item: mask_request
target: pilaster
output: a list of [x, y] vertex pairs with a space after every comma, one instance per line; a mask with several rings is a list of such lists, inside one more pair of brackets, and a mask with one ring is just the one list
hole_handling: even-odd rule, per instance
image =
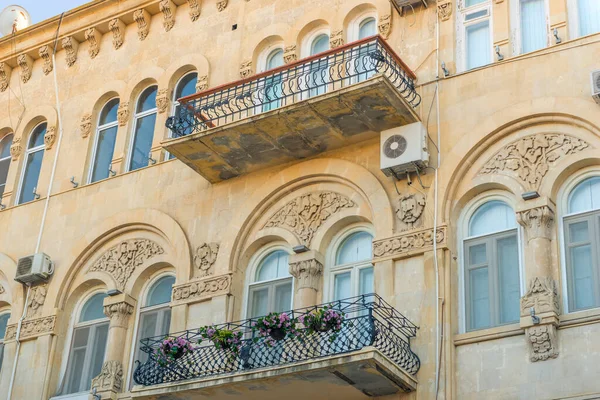
[[294, 308], [300, 308], [317, 305], [317, 294], [321, 285], [321, 280], [323, 273], [324, 257], [318, 252], [314, 250], [291, 255], [289, 261], [289, 272], [295, 279]]

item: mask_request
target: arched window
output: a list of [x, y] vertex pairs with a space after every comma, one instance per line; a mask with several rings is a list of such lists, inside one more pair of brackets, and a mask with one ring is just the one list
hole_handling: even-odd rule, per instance
[[103, 311], [103, 304], [106, 294], [102, 293], [96, 293], [85, 302], [78, 315], [74, 327], [63, 389], [63, 394], [69, 394], [89, 391], [91, 387], [91, 380], [99, 374], [104, 361], [109, 325], [109, 321]]
[[4, 348], [4, 341], [6, 330], [10, 317], [10, 313], [1, 313], [0, 316], [0, 371], [2, 367]]
[[576, 311], [600, 306], [600, 176], [595, 176], [587, 179], [578, 184], [571, 192], [568, 199], [568, 214], [564, 219], [568, 297], [569, 311]]
[[[281, 82], [281, 75], [276, 75], [278, 76], [267, 77], [265, 81], [265, 87], [263, 108], [263, 112], [269, 111], [276, 108], [280, 107], [281, 103], [280, 97], [282, 93], [280, 86]], [[266, 59], [264, 70], [267, 71], [281, 66], [284, 64], [283, 55], [283, 49], [279, 48], [271, 51]]]
[[[373, 76], [375, 72], [373, 69], [371, 54], [373, 50], [371, 46], [365, 44], [360, 47], [359, 54], [359, 58], [356, 64], [356, 68], [358, 75], [357, 80], [360, 82], [365, 80]], [[358, 40], [366, 38], [375, 35], [377, 32], [377, 27], [375, 17], [366, 17], [358, 25]]]
[[9, 169], [11, 161], [10, 147], [11, 147], [13, 139], [13, 134], [9, 134], [0, 139], [0, 202], [1, 202], [5, 188]]
[[478, 207], [469, 220], [468, 225], [468, 238], [464, 240], [464, 254], [466, 321], [467, 330], [475, 330], [502, 325], [519, 321], [520, 284], [519, 251], [517, 225], [515, 214], [511, 207], [502, 201], [496, 200], [491, 200]]
[[107, 102], [100, 113], [95, 137], [94, 150], [90, 172], [89, 182], [92, 183], [109, 177], [109, 170], [112, 162], [114, 151], [118, 127], [117, 113], [120, 101], [117, 97]]
[[375, 35], [377, 31], [376, 21], [374, 17], [367, 17], [360, 22], [359, 25], [358, 40], [363, 39]]
[[263, 257], [255, 271], [249, 287], [248, 306], [248, 317], [257, 317], [265, 315], [271, 312], [280, 312], [290, 310], [292, 306], [292, 278], [289, 272], [289, 254], [283, 250], [275, 250]]
[[44, 122], [36, 126], [33, 130], [28, 141], [25, 159], [24, 174], [23, 172], [18, 204], [25, 203], [34, 200], [36, 196], [34, 192], [37, 192], [38, 181], [41, 170], [44, 153], [44, 137], [46, 133], [47, 123]]
[[[310, 69], [310, 74], [306, 79], [309, 89], [309, 96], [311, 97], [325, 93], [327, 90], [327, 86], [329, 82], [329, 68], [327, 59], [318, 59], [311, 62]], [[310, 57], [328, 50], [330, 45], [329, 40], [329, 34], [321, 33], [316, 36], [310, 43]]]
[[[196, 88], [198, 76], [197, 72], [190, 72], [182, 77], [178, 82], [173, 93], [173, 106], [172, 115], [178, 116], [181, 108], [178, 100], [184, 97], [192, 95], [196, 93]], [[194, 129], [193, 125], [186, 128], [184, 135], [187, 135], [193, 133]], [[167, 154], [167, 159], [171, 159], [175, 157], [170, 154]], [[172, 135], [172, 133], [169, 129], [169, 135]]]
[[588, 35], [595, 33], [600, 32], [600, 2], [596, 0], [568, 0], [569, 14], [570, 18], [569, 25], [571, 27], [570, 31], [572, 38]]
[[369, 232], [363, 231], [358, 231], [349, 234], [341, 242], [335, 253], [335, 264], [330, 270], [330, 286], [331, 300], [340, 300], [359, 295], [373, 293], [374, 291], [374, 274], [372, 260], [372, 245], [373, 237]]
[[134, 116], [134, 124], [133, 128], [134, 134], [132, 142], [130, 154], [129, 171], [131, 171], [148, 166], [154, 134], [157, 111], [156, 101], [157, 91], [157, 86], [152, 86], [147, 88], [143, 91], [138, 99]]

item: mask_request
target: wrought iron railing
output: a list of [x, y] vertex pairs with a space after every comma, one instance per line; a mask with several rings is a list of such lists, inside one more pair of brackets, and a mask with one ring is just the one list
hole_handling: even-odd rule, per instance
[[176, 114], [167, 119], [166, 125], [173, 133], [173, 137], [179, 137], [198, 132], [291, 104], [299, 102], [318, 95], [337, 90], [366, 80], [377, 74], [384, 74], [413, 108], [420, 104], [421, 98], [415, 89], [414, 83], [415, 75], [394, 52], [384, 39], [379, 36], [372, 36], [247, 78], [179, 99], [181, 106], [177, 108]]
[[[260, 337], [253, 332], [252, 328], [257, 319], [250, 319], [216, 326], [238, 332], [242, 332], [243, 338], [240, 353], [236, 355], [229, 350], [218, 348], [206, 339], [202, 340], [200, 330], [194, 329], [169, 335], [168, 338], [183, 338], [193, 343], [198, 343], [192, 351], [169, 363], [161, 363], [157, 356], [161, 344], [166, 336], [141, 339], [141, 351], [146, 354], [143, 362], [138, 361], [133, 377], [136, 383], [146, 386], [245, 371], [261, 368], [277, 366], [353, 352], [368, 346], [373, 346], [404, 370], [413, 375], [418, 371], [420, 364], [419, 357], [410, 349], [410, 338], [416, 336], [417, 327], [375, 293], [329, 303], [326, 305], [342, 312], [346, 315], [340, 332], [310, 332], [306, 329], [300, 328], [296, 337], [288, 336], [274, 346], [270, 346], [267, 339]], [[323, 306], [315, 306], [289, 312], [293, 318], [297, 318]]]

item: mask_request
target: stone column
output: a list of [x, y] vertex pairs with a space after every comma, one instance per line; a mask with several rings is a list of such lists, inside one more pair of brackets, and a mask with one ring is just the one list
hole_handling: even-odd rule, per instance
[[295, 289], [294, 298], [294, 308], [300, 308], [312, 306], [317, 304], [317, 294], [321, 286], [321, 279], [323, 272], [324, 258], [319, 252], [312, 250], [305, 252], [291, 255], [289, 261], [289, 269], [290, 273], [295, 279], [294, 285]]
[[106, 316], [110, 318], [110, 322], [107, 341], [107, 348], [105, 360], [99, 375], [92, 380], [92, 391], [95, 389], [102, 399], [116, 399], [118, 393], [122, 392], [124, 374], [122, 362], [125, 352], [125, 345], [127, 341], [127, 330], [129, 326], [130, 317], [135, 308], [135, 299], [126, 294], [121, 294], [115, 296], [107, 297], [104, 301], [104, 312]]
[[522, 209], [517, 212], [517, 220], [525, 229], [525, 266], [526, 276], [530, 277], [527, 292], [521, 299], [521, 311], [520, 326], [526, 330], [526, 337], [530, 347], [530, 360], [534, 362], [559, 357], [557, 336], [558, 316], [560, 312], [560, 307], [557, 286], [552, 274], [552, 232], [554, 228], [554, 206], [548, 199], [540, 199], [527, 208]]

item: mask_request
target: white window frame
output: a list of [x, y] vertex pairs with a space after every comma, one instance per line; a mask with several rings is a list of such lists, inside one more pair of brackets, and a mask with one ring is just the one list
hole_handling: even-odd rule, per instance
[[[523, 54], [522, 47], [521, 11], [521, 0], [509, 2], [510, 8], [511, 32], [511, 37], [513, 38], [512, 47], [512, 55], [515, 56]], [[551, 46], [550, 26], [549, 5], [548, 0], [544, 0], [545, 10], [546, 32], [546, 47], [534, 51], [538, 51]]]
[[[312, 31], [306, 36], [302, 42], [301, 49], [301, 58], [311, 57], [312, 47], [314, 41], [320, 36], [324, 34], [328, 37], [329, 45], [328, 43], [329, 50], [331, 47], [330, 43], [331, 39], [331, 31], [329, 26], [322, 26], [317, 28]], [[300, 92], [298, 95], [299, 100], [306, 100], [312, 97], [309, 89], [306, 93]], [[329, 88], [326, 86], [324, 93], [318, 94], [314, 96], [318, 96], [329, 92]]]
[[375, 34], [377, 35], [378, 15], [376, 10], [369, 10], [361, 13], [351, 20], [348, 31], [347, 38], [348, 43], [350, 43], [359, 40], [360, 26], [368, 19], [372, 18], [375, 20], [376, 30]]
[[[9, 136], [11, 136], [11, 146], [14, 139], [14, 134], [13, 132], [9, 132], [3, 136], [0, 140], [0, 145], [2, 145], [4, 141], [6, 141]], [[2, 191], [2, 195], [0, 198], [0, 203], [2, 202], [2, 198], [6, 188], [6, 186], [8, 179], [8, 172], [10, 172], [10, 164], [7, 173], [7, 179], [4, 183], [4, 184], [0, 183], [0, 187], [4, 186], [4, 190]], [[12, 156], [11, 157], [10, 152], [8, 156], [4, 158], [0, 158], [0, 162], [10, 160]]]
[[[462, 6], [465, 0], [456, 2], [456, 29], [457, 43], [461, 44], [457, 48], [457, 68], [458, 72], [472, 71], [467, 69], [467, 54], [466, 31], [467, 27], [472, 26], [487, 20], [489, 21], [490, 41], [490, 47], [491, 51], [490, 58], [490, 65], [495, 62], [494, 54], [493, 21], [492, 8], [493, 10], [492, 0], [487, 0], [481, 3], [466, 8]], [[486, 9], [489, 13], [485, 16], [479, 17], [469, 21], [465, 21], [466, 16], [475, 12], [478, 12]], [[485, 67], [485, 65], [471, 69], [473, 70]]]
[[[3, 357], [4, 355], [4, 338], [0, 338], [0, 373], [2, 370], [2, 366], [4, 363]], [[9, 315], [9, 317], [8, 321], [10, 321], [11, 315], [11, 309], [9, 308], [3, 308], [5, 309], [0, 309], [0, 317], [2, 317], [5, 315]]]
[[[259, 69], [256, 73], [261, 73], [265, 72], [269, 70], [267, 64], [269, 60], [271, 55], [277, 50], [281, 50], [283, 52], [282, 59], [285, 55], [285, 51], [283, 42], [278, 41], [274, 43], [269, 45], [262, 50], [259, 54], [257, 58], [257, 64]], [[280, 102], [279, 107], [267, 111], [263, 111], [264, 104], [255, 106], [253, 111], [254, 115], [260, 114], [264, 112], [268, 112], [282, 107], [283, 100], [279, 100]], [[282, 65], [285, 65], [285, 61], [284, 61]]]
[[[120, 98], [116, 96], [111, 98], [106, 101], [101, 109], [97, 119], [96, 126], [93, 148], [91, 162], [89, 168], [87, 180], [88, 184], [95, 183], [92, 182], [92, 178], [95, 160], [96, 160], [98, 144], [99, 137], [99, 133], [104, 130], [111, 129], [109, 128], [117, 127], [117, 136], [118, 134], [118, 127], [119, 125], [118, 118], [113, 122], [108, 123], [103, 125], [99, 125], [101, 116], [104, 109], [111, 101], [115, 99], [119, 99], [119, 105], [120, 103]], [[114, 150], [113, 152], [113, 158], [114, 156]], [[108, 176], [110, 178], [110, 172]], [[104, 180], [109, 178], [105, 178]], [[103, 180], [99, 180], [98, 182]]]
[[[458, 264], [459, 268], [458, 279], [459, 283], [458, 287], [459, 291], [458, 295], [459, 315], [459, 333], [474, 332], [482, 332], [488, 329], [494, 329], [495, 327], [484, 328], [475, 330], [467, 330], [466, 305], [466, 284], [465, 280], [466, 262], [464, 251], [465, 243], [470, 240], [491, 235], [506, 233], [514, 230], [515, 228], [496, 232], [488, 233], [478, 236], [469, 236], [469, 223], [475, 212], [483, 205], [492, 201], [502, 201], [514, 209], [515, 201], [504, 193], [500, 191], [493, 191], [478, 196], [473, 199], [465, 206], [460, 215], [457, 234]], [[523, 257], [523, 228], [517, 222], [517, 241], [519, 266], [520, 297], [524, 295], [526, 286], [525, 284], [526, 280]]]
[[586, 35], [580, 35], [579, 16], [579, 0], [567, 0], [567, 11], [568, 17], [569, 39], [576, 39], [581, 37], [595, 35], [599, 33], [599, 32], [594, 33]]
[[[176, 83], [173, 89], [172, 94], [172, 104], [170, 112], [170, 115], [174, 116], [176, 109], [180, 104], [177, 97], [177, 90], [179, 86], [182, 82], [187, 76], [195, 73], [198, 80], [198, 71], [194, 70], [191, 70], [181, 76]], [[167, 128], [167, 138], [169, 139], [173, 138], [173, 132]], [[165, 161], [171, 160], [170, 159], [171, 154], [165, 149]]]
[[[47, 121], [42, 121], [34, 126], [30, 131], [26, 145], [27, 146], [23, 163], [22, 173], [20, 174], [18, 190], [17, 191], [17, 196], [14, 203], [18, 205], [27, 203], [25, 202], [21, 203], [20, 200], [23, 188], [24, 179], [27, 171], [27, 163], [30, 155], [39, 151], [45, 151], [45, 143], [33, 148], [29, 148], [30, 141], [33, 133], [41, 124], [46, 124], [46, 130], [48, 129], [48, 125]], [[39, 183], [39, 179], [42, 173], [42, 167], [40, 169], [40, 174], [38, 177], [38, 184], [36, 187], [36, 193], [39, 193], [38, 189]], [[42, 166], [43, 168], [43, 157], [42, 159]], [[31, 201], [29, 202], [35, 201], [35, 199]]]
[[[155, 101], [155, 107], [149, 110], [137, 113], [137, 109], [142, 95], [145, 91], [152, 87], [156, 87], [156, 92], [158, 96], [158, 85], [154, 83], [154, 84], [149, 85], [140, 91], [139, 95], [138, 95], [134, 104], [134, 109], [132, 129], [129, 144], [128, 155], [126, 165], [126, 172], [132, 171], [131, 167], [131, 163], [133, 156], [133, 152], [136, 135], [137, 124], [140, 119], [153, 114], [158, 114], [158, 109]], [[156, 122], [155, 125], [153, 135], [153, 141], [156, 134]], [[145, 168], [146, 167], [142, 167], [137, 170]], [[150, 161], [148, 158], [148, 165]]]

